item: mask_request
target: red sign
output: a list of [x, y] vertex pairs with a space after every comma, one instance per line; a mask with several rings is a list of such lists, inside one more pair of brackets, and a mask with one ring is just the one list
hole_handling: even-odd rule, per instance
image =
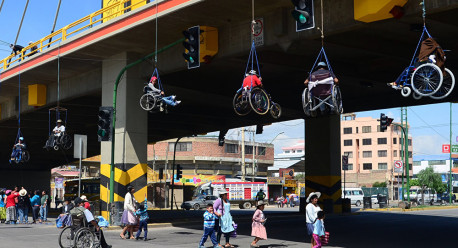
[[448, 144], [443, 144], [442, 147], [442, 153], [450, 153], [450, 145]]

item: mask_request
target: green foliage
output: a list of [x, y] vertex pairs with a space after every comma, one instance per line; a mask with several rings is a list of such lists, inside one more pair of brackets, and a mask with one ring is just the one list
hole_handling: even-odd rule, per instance
[[417, 179], [414, 179], [410, 180], [410, 186], [420, 186], [419, 180]]
[[385, 182], [374, 182], [372, 186], [373, 187], [387, 187], [387, 183]]
[[439, 174], [435, 173], [433, 168], [434, 167], [430, 166], [429, 167], [419, 172], [418, 177], [419, 186], [434, 189], [438, 192], [436, 193], [442, 193], [446, 190], [446, 186], [442, 183], [441, 177]]

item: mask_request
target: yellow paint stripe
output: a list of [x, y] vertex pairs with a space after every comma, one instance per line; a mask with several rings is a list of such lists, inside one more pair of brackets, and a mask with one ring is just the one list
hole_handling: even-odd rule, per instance
[[110, 178], [110, 164], [101, 164], [101, 166], [100, 173], [106, 177]]
[[107, 220], [109, 220], [109, 215], [108, 217], [109, 213], [108, 211], [101, 211], [101, 216], [102, 216]]
[[129, 181], [128, 183], [135, 181], [137, 179], [142, 176], [146, 176], [147, 172], [147, 164], [141, 163], [142, 164], [138, 164], [127, 171], [127, 178], [125, 178]]
[[139, 202], [140, 202], [144, 201], [145, 197], [146, 194], [147, 196], [147, 186], [144, 187], [136, 191], [134, 194], [135, 199]]
[[[100, 185], [100, 199], [105, 202], [108, 202], [109, 200], [109, 189], [102, 185]], [[124, 197], [122, 197], [115, 193], [114, 195], [114, 199], [115, 203], [117, 201], [123, 202], [124, 201]]]
[[[114, 180], [119, 183], [125, 186], [126, 186], [137, 179], [142, 176], [145, 176], [147, 173], [147, 168], [148, 168], [147, 164], [137, 164], [137, 165], [133, 167], [126, 172], [116, 167], [115, 166]], [[101, 167], [101, 174], [105, 176], [106, 177], [110, 178], [110, 165], [108, 164], [102, 164]]]

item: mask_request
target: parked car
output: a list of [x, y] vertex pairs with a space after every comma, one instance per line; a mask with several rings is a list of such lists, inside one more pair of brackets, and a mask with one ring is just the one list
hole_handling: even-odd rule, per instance
[[[447, 203], [449, 202], [449, 195], [446, 191], [445, 193], [441, 194], [440, 198], [437, 200], [440, 201], [442, 204]], [[454, 194], [452, 194], [452, 202], [456, 202], [456, 195]]]
[[[410, 200], [416, 202], [418, 203], [416, 204], [421, 204], [422, 202], [422, 197], [424, 197], [424, 200], [425, 204], [430, 203], [428, 204], [432, 204], [437, 201], [437, 194], [435, 190], [433, 189], [424, 189], [423, 194], [421, 189], [411, 189], [410, 192]], [[407, 199], [407, 194], [404, 194], [405, 199]]]
[[[347, 198], [351, 200], [351, 204], [353, 204], [357, 206], [360, 206], [363, 202], [364, 193], [363, 192], [361, 188], [346, 188], [345, 191], [342, 191], [342, 198]], [[345, 196], [344, 194], [345, 192]]]
[[191, 208], [195, 210], [197, 210], [205, 208], [209, 204], [213, 204], [216, 199], [217, 201], [218, 197], [216, 196], [199, 196], [193, 200], [182, 203], [181, 208], [183, 209], [190, 210]]

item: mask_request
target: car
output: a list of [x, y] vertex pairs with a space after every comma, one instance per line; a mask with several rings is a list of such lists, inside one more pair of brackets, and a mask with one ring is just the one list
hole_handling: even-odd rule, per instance
[[[445, 193], [441, 194], [441, 196], [438, 200], [443, 204], [448, 203], [449, 201], [449, 195], [446, 191]], [[454, 194], [452, 194], [452, 202], [456, 202], [456, 195]]]
[[202, 196], [197, 196], [194, 200], [183, 202], [181, 206], [182, 209], [188, 210], [192, 209], [197, 210], [205, 208], [208, 204], [212, 204], [219, 198], [216, 196], [206, 196], [200, 195]]
[[358, 208], [363, 202], [363, 196], [364, 196], [363, 192], [361, 188], [345, 188], [345, 190], [342, 190], [342, 198], [347, 198], [351, 200], [351, 204], [353, 204], [357, 206]]

